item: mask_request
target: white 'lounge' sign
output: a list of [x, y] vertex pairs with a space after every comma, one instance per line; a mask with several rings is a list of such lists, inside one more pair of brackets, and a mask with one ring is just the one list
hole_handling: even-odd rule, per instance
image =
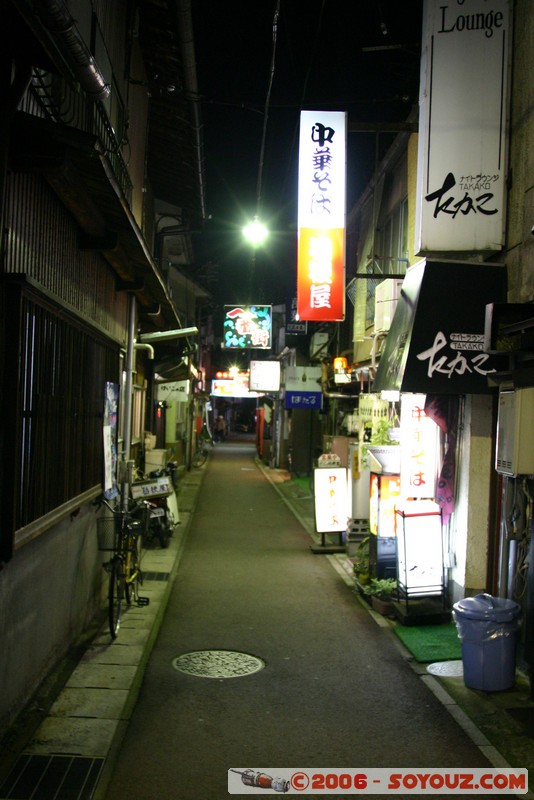
[[510, 0], [425, 0], [421, 71], [415, 251], [419, 254], [452, 251], [497, 251], [503, 248], [505, 215], [509, 55], [510, 51]]

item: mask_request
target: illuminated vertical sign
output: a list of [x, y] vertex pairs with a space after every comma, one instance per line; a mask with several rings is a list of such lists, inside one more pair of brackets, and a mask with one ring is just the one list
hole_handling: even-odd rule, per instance
[[422, 394], [403, 394], [401, 400], [401, 416], [400, 420], [401, 434], [401, 494], [403, 499], [430, 499], [435, 497], [438, 462], [438, 426], [424, 411], [426, 395]]
[[511, 3], [507, 0], [458, 0], [448, 3], [438, 0], [425, 0], [423, 22], [418, 150], [418, 185], [416, 195], [416, 253], [463, 251], [497, 251], [504, 246], [507, 152]]
[[346, 200], [346, 112], [302, 111], [300, 121], [298, 200], [297, 314], [300, 320], [311, 321], [343, 321], [345, 313], [345, 224]]

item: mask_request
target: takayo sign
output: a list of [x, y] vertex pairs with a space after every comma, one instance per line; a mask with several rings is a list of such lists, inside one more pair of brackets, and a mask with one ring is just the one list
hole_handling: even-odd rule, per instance
[[297, 312], [299, 320], [312, 321], [343, 321], [345, 313], [345, 226], [346, 184], [346, 112], [302, 111], [300, 126], [298, 196], [298, 237]]
[[507, 0], [465, 0], [447, 4], [439, 0], [426, 0], [424, 5], [422, 58], [420, 87], [415, 252], [419, 254], [456, 251], [497, 251], [503, 248], [504, 242], [507, 178], [508, 124], [511, 3]]
[[225, 306], [224, 335], [224, 348], [244, 349], [248, 348], [259, 349], [271, 349], [272, 307], [268, 305], [254, 305], [252, 306]]

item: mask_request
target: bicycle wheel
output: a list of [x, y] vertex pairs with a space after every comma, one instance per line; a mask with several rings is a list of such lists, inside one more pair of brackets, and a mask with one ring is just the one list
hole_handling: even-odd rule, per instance
[[203, 448], [197, 450], [193, 457], [192, 462], [193, 467], [199, 468], [203, 466], [206, 462], [207, 458], [207, 451]]
[[125, 579], [125, 594], [128, 605], [132, 605], [132, 602], [138, 603], [139, 597], [139, 586], [142, 585], [141, 559], [142, 545], [142, 539], [141, 535], [132, 537], [132, 548], [129, 554], [129, 558], [127, 564], [127, 573]]
[[122, 564], [120, 558], [114, 557], [111, 562], [110, 569], [110, 575], [108, 597], [108, 619], [110, 632], [113, 639], [117, 636], [120, 625], [123, 598], [124, 596], [124, 587], [122, 571]]

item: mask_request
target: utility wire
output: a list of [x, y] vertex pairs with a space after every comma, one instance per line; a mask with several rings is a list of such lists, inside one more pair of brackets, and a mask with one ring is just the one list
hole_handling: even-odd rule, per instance
[[[322, 0], [316, 30], [314, 43], [310, 53], [310, 57], [307, 70], [304, 80], [300, 103], [299, 111], [303, 111], [307, 90], [308, 84], [314, 64], [322, 27], [323, 16], [327, 0]], [[288, 163], [284, 185], [287, 189], [287, 181], [289, 177], [290, 163], [297, 145], [298, 138], [300, 127], [300, 119], [297, 119], [293, 134], [293, 138], [291, 144], [288, 159]]]
[[259, 217], [261, 205], [262, 182], [267, 128], [271, 94], [275, 70], [275, 65], [276, 49], [278, 33], [278, 21], [280, 10], [280, 0], [277, 0], [274, 15], [273, 22], [272, 41], [273, 39], [271, 64], [268, 87], [264, 109], [263, 127], [260, 154], [257, 183], [256, 202], [256, 216]]

